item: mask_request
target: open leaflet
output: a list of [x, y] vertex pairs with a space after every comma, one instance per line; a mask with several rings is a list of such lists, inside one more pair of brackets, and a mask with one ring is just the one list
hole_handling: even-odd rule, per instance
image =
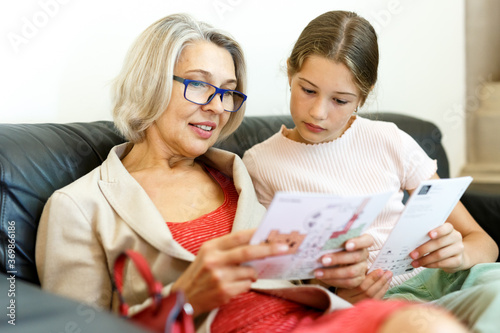
[[[281, 256], [246, 262], [257, 270], [259, 278], [268, 279], [308, 279], [314, 277], [313, 271], [321, 266], [318, 259], [325, 254], [342, 250], [346, 240], [356, 237], [362, 234], [375, 219], [394, 193], [385, 193], [346, 197], [324, 194], [293, 192], [277, 192], [262, 222], [250, 241], [251, 245], [266, 242], [278, 242], [287, 243], [290, 248], [288, 253]], [[392, 271], [395, 276], [404, 273], [412, 269], [409, 253], [429, 239], [427, 232], [443, 224], [472, 180], [471, 176], [459, 178], [431, 180], [422, 182], [409, 199], [401, 216], [369, 271], [379, 268]]]
[[270, 279], [305, 279], [312, 278], [314, 269], [320, 267], [319, 258], [324, 254], [342, 250], [345, 241], [362, 234], [375, 219], [387, 202], [392, 193], [385, 193], [354, 197], [342, 197], [326, 194], [322, 194], [291, 192], [277, 192], [274, 197], [264, 218], [250, 243], [257, 244], [264, 242], [286, 242], [291, 250], [285, 255], [252, 261], [245, 263], [256, 268], [259, 278]]
[[385, 270], [389, 270], [396, 276], [404, 273], [408, 273], [415, 269], [411, 265], [412, 260], [409, 254], [418, 247], [430, 239], [428, 232], [444, 223], [471, 182], [472, 177], [459, 177], [461, 178], [441, 179], [435, 179], [422, 182], [410, 197], [401, 216], [389, 236], [369, 270], [369, 272], [379, 268]]

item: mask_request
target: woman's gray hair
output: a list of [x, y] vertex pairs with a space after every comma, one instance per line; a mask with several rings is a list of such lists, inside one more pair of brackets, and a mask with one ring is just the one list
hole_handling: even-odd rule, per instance
[[[142, 141], [145, 137], [145, 131], [150, 126], [161, 116], [169, 103], [172, 91], [174, 68], [185, 46], [197, 41], [208, 41], [226, 49], [233, 58], [237, 83], [236, 90], [246, 93], [246, 67], [242, 48], [230, 35], [203, 22], [197, 21], [185, 14], [174, 14], [160, 19], [147, 28], [137, 39], [129, 50], [122, 69], [120, 73], [114, 82], [114, 99], [113, 116], [116, 128], [131, 142], [136, 143]], [[222, 130], [218, 141], [222, 141], [237, 129], [244, 117], [245, 105], [237, 112], [231, 113], [229, 120]]]

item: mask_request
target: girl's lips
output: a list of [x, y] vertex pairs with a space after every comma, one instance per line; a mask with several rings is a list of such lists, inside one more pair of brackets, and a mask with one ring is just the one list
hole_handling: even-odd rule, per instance
[[325, 130], [325, 129], [319, 126], [309, 123], [305, 123], [305, 125], [309, 131], [316, 133], [319, 133]]

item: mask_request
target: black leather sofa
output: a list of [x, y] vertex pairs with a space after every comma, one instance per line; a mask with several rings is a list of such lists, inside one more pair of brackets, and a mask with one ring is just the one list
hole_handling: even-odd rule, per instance
[[[123, 138], [116, 132], [112, 123], [108, 121], [61, 124], [0, 124], [0, 272], [7, 274], [15, 272], [16, 278], [35, 284], [39, 284], [35, 263], [34, 249], [39, 218], [46, 200], [53, 192], [87, 173], [99, 165], [106, 157], [111, 147], [122, 142]], [[417, 118], [393, 113], [375, 113], [362, 115], [369, 118], [394, 122], [403, 130], [410, 134], [424, 149], [430, 157], [438, 160], [438, 172], [441, 178], [449, 178], [449, 167], [446, 153], [441, 143], [441, 132], [434, 124]], [[251, 146], [266, 139], [279, 130], [281, 124], [293, 125], [290, 116], [247, 116], [238, 130], [218, 147], [232, 151], [241, 156]], [[499, 244], [500, 238], [500, 195], [484, 194], [468, 190], [461, 200], [480, 224]], [[15, 261], [9, 261], [11, 254], [15, 254]]]

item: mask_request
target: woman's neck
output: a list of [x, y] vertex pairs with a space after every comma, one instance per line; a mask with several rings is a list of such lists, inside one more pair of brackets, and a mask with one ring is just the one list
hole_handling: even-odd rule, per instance
[[195, 164], [195, 159], [176, 154], [146, 138], [146, 139], [138, 143], [135, 143], [126, 155], [122, 159], [122, 163], [129, 172], [134, 172], [143, 170], [156, 168], [169, 169], [179, 169], [192, 168]]

